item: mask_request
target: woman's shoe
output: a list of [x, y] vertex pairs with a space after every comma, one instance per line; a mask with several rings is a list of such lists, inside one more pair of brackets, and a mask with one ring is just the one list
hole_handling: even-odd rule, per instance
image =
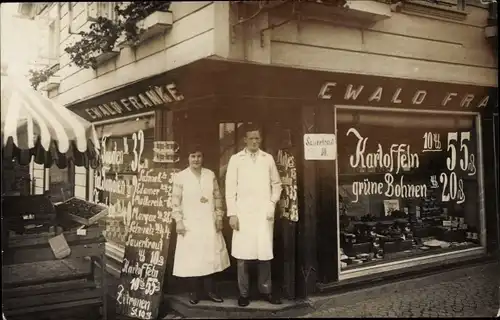
[[207, 295], [209, 299], [210, 300], [217, 303], [221, 303], [225, 301], [220, 297], [220, 296], [213, 292], [209, 292]]
[[198, 304], [200, 300], [199, 299], [197, 294], [195, 293], [189, 293], [189, 303], [193, 305], [194, 305]]

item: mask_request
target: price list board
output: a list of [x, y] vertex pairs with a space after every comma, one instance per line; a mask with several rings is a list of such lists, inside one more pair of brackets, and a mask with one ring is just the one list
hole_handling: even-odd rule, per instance
[[150, 169], [140, 168], [137, 177], [137, 181], [132, 198], [132, 209], [127, 218], [128, 230], [125, 245], [125, 253], [121, 270], [120, 282], [117, 291], [117, 313], [128, 317], [140, 319], [157, 319], [158, 311], [162, 297], [162, 289], [167, 258], [170, 234], [172, 203], [171, 199], [174, 171], [173, 169]]

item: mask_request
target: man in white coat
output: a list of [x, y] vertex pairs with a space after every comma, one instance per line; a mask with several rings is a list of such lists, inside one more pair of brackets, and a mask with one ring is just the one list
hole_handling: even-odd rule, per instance
[[247, 128], [245, 139], [246, 148], [231, 157], [227, 169], [225, 186], [226, 190], [227, 213], [230, 225], [233, 230], [231, 255], [237, 259], [238, 284], [240, 295], [238, 302], [239, 306], [246, 307], [250, 303], [249, 296], [249, 285], [248, 262], [258, 260], [258, 272], [259, 292], [264, 295], [265, 300], [273, 304], [281, 304], [280, 298], [273, 294], [271, 278], [271, 261], [273, 257], [273, 232], [275, 207], [280, 198], [282, 188], [279, 174], [273, 157], [260, 149], [261, 139], [261, 131], [256, 127]]

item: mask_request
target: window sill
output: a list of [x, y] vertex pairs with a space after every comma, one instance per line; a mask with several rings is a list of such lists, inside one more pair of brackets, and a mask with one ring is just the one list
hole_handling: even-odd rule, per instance
[[462, 10], [454, 9], [456, 8], [446, 7], [441, 5], [433, 4], [423, 0], [405, 0], [401, 8], [401, 12], [404, 13], [415, 14], [419, 15], [435, 17], [449, 19], [459, 21], [464, 21], [467, 17], [467, 12]]

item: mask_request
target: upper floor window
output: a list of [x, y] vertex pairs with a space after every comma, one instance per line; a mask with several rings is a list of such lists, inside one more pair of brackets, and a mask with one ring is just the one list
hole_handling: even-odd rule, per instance
[[39, 40], [38, 47], [38, 59], [40, 64], [51, 66], [57, 64], [59, 57], [60, 35], [60, 25], [59, 16], [57, 13], [57, 7], [51, 6], [41, 15], [37, 17], [37, 23]]
[[99, 17], [103, 17], [107, 18], [111, 20], [115, 20], [117, 17], [114, 9], [118, 2], [88, 2], [86, 3], [87, 7], [88, 17], [91, 19], [96, 19]]

